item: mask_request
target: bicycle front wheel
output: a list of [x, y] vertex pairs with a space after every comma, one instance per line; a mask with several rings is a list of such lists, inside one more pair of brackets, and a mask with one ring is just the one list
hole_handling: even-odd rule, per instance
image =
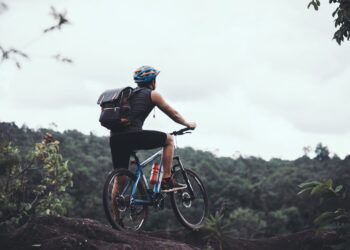
[[188, 169], [182, 170], [181, 169], [176, 171], [173, 175], [173, 177], [177, 183], [188, 184], [186, 189], [176, 191], [170, 194], [170, 198], [173, 210], [178, 220], [187, 228], [191, 230], [195, 230], [200, 228], [203, 225], [208, 214], [208, 198], [207, 193], [201, 181], [197, 175], [192, 171]]
[[[136, 231], [140, 229], [146, 220], [148, 213], [148, 207], [145, 205], [135, 205], [131, 204], [131, 196], [133, 187], [136, 181], [136, 176], [130, 171], [126, 169], [118, 169], [113, 171], [108, 175], [104, 186], [103, 195], [103, 205], [107, 219], [114, 228], [125, 231]], [[137, 186], [136, 199], [147, 199], [147, 193], [142, 179], [140, 179]]]

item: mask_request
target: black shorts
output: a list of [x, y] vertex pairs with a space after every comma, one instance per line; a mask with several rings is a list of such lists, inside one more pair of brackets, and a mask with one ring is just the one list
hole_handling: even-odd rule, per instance
[[129, 164], [130, 156], [132, 151], [137, 150], [144, 149], [144, 150], [156, 148], [165, 146], [166, 141], [167, 137], [167, 134], [162, 132], [157, 131], [145, 130], [140, 131], [130, 132], [125, 132], [117, 134], [112, 135], [110, 138], [110, 144], [112, 156], [113, 166], [115, 168], [128, 168]]

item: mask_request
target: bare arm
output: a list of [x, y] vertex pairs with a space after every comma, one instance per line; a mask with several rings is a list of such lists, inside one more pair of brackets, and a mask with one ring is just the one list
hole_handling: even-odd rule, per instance
[[193, 122], [187, 122], [183, 116], [177, 111], [169, 105], [159, 93], [155, 91], [152, 91], [151, 94], [151, 98], [153, 103], [167, 115], [174, 121], [187, 127], [191, 128], [195, 128], [196, 126], [197, 125]]

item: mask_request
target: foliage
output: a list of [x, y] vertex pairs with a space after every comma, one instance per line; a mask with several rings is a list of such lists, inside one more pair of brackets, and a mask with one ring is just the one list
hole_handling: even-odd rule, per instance
[[[317, 196], [320, 200], [320, 204], [325, 204], [324, 208], [326, 207], [327, 209], [322, 209], [320, 215], [314, 219], [314, 223], [321, 229], [333, 230], [345, 240], [333, 246], [333, 249], [348, 249], [350, 246], [350, 216], [349, 207], [348, 203], [349, 199], [342, 185], [334, 186], [332, 178], [328, 180], [324, 182], [316, 181], [312, 181], [303, 183], [298, 186], [302, 189], [298, 194], [309, 193], [310, 196]], [[327, 206], [329, 202], [332, 206]], [[336, 204], [335, 208], [334, 208], [333, 204]]]
[[329, 193], [332, 193], [336, 195], [343, 189], [343, 186], [342, 185], [338, 185], [338, 186], [334, 188], [333, 185], [333, 180], [331, 179], [329, 179], [325, 182], [315, 181], [305, 182], [299, 185], [299, 188], [301, 188], [301, 191], [297, 194], [299, 195], [306, 192], [310, 192], [311, 195], [318, 195], [320, 196], [325, 195]]
[[316, 159], [320, 160], [318, 161], [322, 161], [329, 160], [330, 159], [329, 154], [329, 152], [328, 147], [322, 145], [322, 143], [319, 143], [316, 147], [315, 149]]
[[[227, 229], [233, 237], [259, 238], [300, 231], [314, 226], [313, 217], [322, 207], [323, 211], [335, 211], [339, 207], [335, 201], [332, 206], [325, 203], [320, 205], [318, 196], [313, 195], [306, 201], [297, 197], [298, 184], [311, 180], [319, 180], [331, 178], [334, 183], [343, 183], [342, 191], [350, 189], [350, 155], [344, 159], [335, 156], [321, 161], [316, 157], [311, 159], [305, 155], [293, 161], [282, 160], [277, 158], [267, 161], [257, 157], [239, 157], [235, 159], [228, 157], [217, 157], [211, 153], [187, 147], [177, 149], [175, 154], [180, 155], [185, 167], [192, 169], [198, 173], [208, 192], [210, 212], [214, 218], [217, 211], [222, 215], [221, 222], [230, 225]], [[71, 207], [67, 212], [67, 216], [93, 218], [107, 223], [101, 201], [101, 194], [106, 174], [113, 169], [111, 159], [108, 137], [99, 137], [93, 134], [83, 134], [76, 130], [69, 130], [62, 133], [48, 129], [33, 130], [25, 126], [19, 128], [13, 123], [0, 123], [0, 144], [4, 142], [10, 142], [18, 148], [18, 153], [6, 158], [13, 162], [17, 160], [23, 165], [23, 159], [28, 159], [24, 152], [32, 151], [32, 146], [35, 142], [39, 141], [43, 134], [50, 133], [60, 141], [60, 152], [65, 160], [69, 160], [69, 167], [73, 174], [73, 186], [65, 192], [71, 196]], [[151, 213], [146, 224], [145, 230], [176, 230], [183, 229], [182, 225], [176, 220], [168, 200], [166, 198], [165, 209], [157, 212]], [[141, 151], [137, 154], [142, 161], [156, 150]], [[30, 178], [37, 183], [40, 179], [35, 170], [31, 170]], [[151, 168], [145, 168], [144, 172], [148, 174]], [[5, 158], [0, 156], [0, 165], [5, 164], [1, 162]], [[226, 248], [224, 239], [222, 248]]]
[[[338, 28], [333, 37], [339, 45], [343, 42], [345, 38], [348, 40], [350, 39], [350, 1], [348, 0], [329, 0], [329, 3], [334, 3], [338, 5], [334, 12], [333, 11], [332, 15], [335, 19], [334, 18], [335, 23], [335, 27]], [[321, 4], [319, 0], [313, 0], [308, 4], [308, 8], [312, 6], [313, 6], [316, 11], [319, 9], [320, 5]]]
[[206, 235], [205, 238], [209, 240], [208, 244], [209, 246], [211, 241], [212, 241], [216, 242], [219, 246], [219, 250], [223, 249], [223, 246], [228, 244], [228, 240], [232, 238], [232, 234], [231, 229], [232, 225], [229, 221], [224, 219], [224, 214], [223, 214], [218, 211], [213, 215], [210, 215], [207, 219], [204, 229], [206, 231]]
[[300, 215], [299, 209], [296, 207], [287, 207], [289, 208], [284, 208], [277, 210], [269, 212], [267, 214], [264, 218], [265, 222], [266, 220], [265, 232], [264, 237], [268, 237], [280, 234], [284, 234], [299, 231], [303, 224], [303, 221]]
[[251, 238], [255, 238], [260, 235], [262, 235], [267, 225], [265, 220], [263, 218], [263, 214], [258, 212], [253, 211], [252, 209], [246, 208], [239, 208], [235, 210], [229, 215], [229, 218], [232, 223], [233, 229], [234, 227], [233, 235], [236, 237]]
[[[0, 62], [2, 63], [6, 61], [13, 61], [18, 69], [22, 69], [22, 62], [18, 58], [26, 59], [30, 59], [29, 55], [18, 49], [12, 48], [13, 47], [6, 48], [0, 45]], [[67, 12], [66, 10], [59, 12], [52, 6], [50, 6], [51, 11], [50, 15], [54, 18], [55, 24], [43, 30], [43, 34], [57, 30], [61, 30], [62, 26], [70, 23], [66, 16]], [[66, 63], [73, 63], [72, 59], [65, 57], [64, 58], [61, 54], [57, 54], [51, 57], [59, 62]], [[0, 1], [0, 14], [9, 9], [8, 5]], [[43, 36], [41, 35], [38, 37], [30, 40], [31, 42], [27, 44], [26, 48], [27, 47], [39, 41]]]
[[65, 190], [72, 186], [72, 173], [68, 168], [68, 161], [64, 161], [62, 156], [59, 152], [59, 142], [50, 135], [47, 135], [43, 141], [35, 145], [35, 149], [31, 151], [26, 155], [21, 154], [18, 148], [9, 143], [2, 143], [0, 146], [0, 207], [2, 208], [0, 214], [0, 223], [7, 223], [12, 222], [17, 224], [23, 222], [32, 216], [44, 214], [66, 214], [71, 201]]

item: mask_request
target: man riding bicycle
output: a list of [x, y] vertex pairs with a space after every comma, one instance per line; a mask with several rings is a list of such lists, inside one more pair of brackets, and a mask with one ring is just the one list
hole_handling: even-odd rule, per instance
[[142, 129], [143, 123], [154, 107], [157, 107], [161, 110], [174, 121], [189, 128], [196, 129], [196, 123], [186, 121], [183, 116], [168, 104], [160, 94], [156, 90], [156, 77], [160, 72], [154, 68], [149, 66], [143, 66], [135, 70], [134, 75], [134, 80], [138, 85], [133, 95], [130, 99], [131, 112], [129, 115], [130, 124], [121, 130], [115, 131], [111, 130], [110, 144], [113, 164], [114, 168], [128, 168], [132, 151], [142, 149], [150, 149], [163, 147], [163, 156], [162, 160], [164, 171], [161, 187], [163, 192], [173, 192], [173, 191], [186, 188], [186, 185], [178, 183], [171, 179], [171, 170], [174, 148], [174, 140], [172, 135], [160, 131], [146, 130]]

